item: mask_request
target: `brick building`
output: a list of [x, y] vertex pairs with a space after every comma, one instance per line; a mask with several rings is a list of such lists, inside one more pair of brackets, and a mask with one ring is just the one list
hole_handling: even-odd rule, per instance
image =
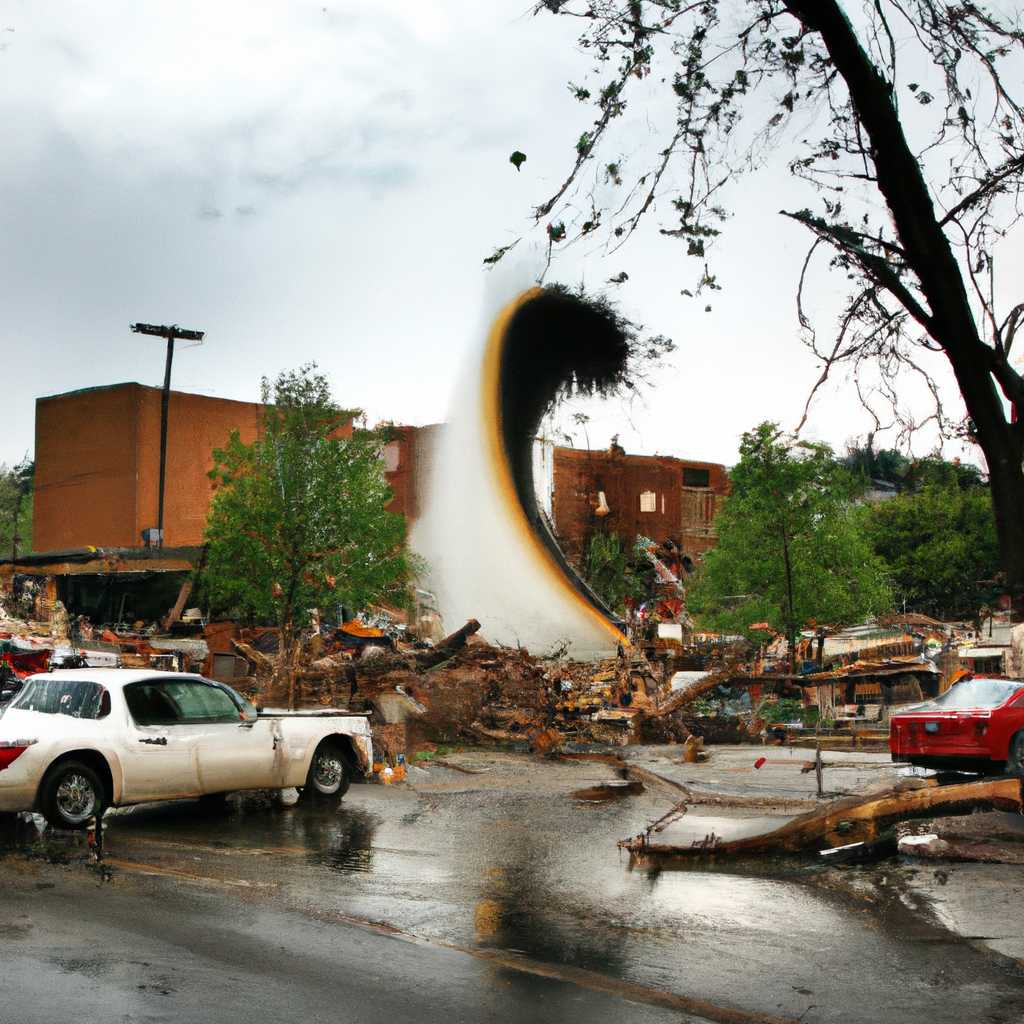
[[661, 456], [628, 455], [615, 444], [609, 450], [595, 451], [556, 447], [553, 454], [552, 519], [555, 532], [570, 561], [581, 561], [590, 536], [596, 528], [617, 534], [629, 545], [641, 534], [660, 544], [669, 539], [686, 555], [694, 560], [715, 545], [714, 517], [729, 488], [728, 473], [723, 465]]
[[[88, 547], [130, 548], [142, 546], [141, 531], [157, 525], [160, 442], [161, 389], [130, 382], [40, 398], [36, 402], [35, 479], [33, 534], [33, 551], [42, 552]], [[238, 430], [243, 441], [250, 442], [258, 435], [261, 405], [173, 391], [169, 401], [164, 530], [164, 546], [171, 548], [201, 545], [213, 484], [206, 475], [212, 467], [212, 449], [225, 445], [232, 430]]]
[[426, 490], [434, 452], [443, 428], [442, 423], [420, 427], [403, 425], [394, 428], [396, 437], [384, 447], [385, 475], [394, 496], [388, 507], [391, 511], [403, 514], [410, 525], [421, 516], [426, 498]]
[[[134, 613], [142, 619], [169, 606], [179, 585], [199, 557], [213, 485], [208, 476], [214, 448], [223, 446], [235, 429], [248, 444], [260, 430], [262, 405], [174, 391], [170, 392], [163, 550], [143, 549], [142, 531], [157, 524], [161, 388], [125, 383], [39, 398], [36, 409], [36, 466], [32, 554], [0, 568], [0, 572], [56, 577], [61, 598], [70, 606], [86, 609], [98, 622]], [[661, 544], [670, 541], [694, 560], [715, 544], [714, 516], [729, 485], [724, 466], [669, 457], [629, 455], [616, 446], [607, 451], [585, 451], [539, 442], [533, 455], [538, 499], [570, 561], [580, 561], [590, 534], [597, 527], [617, 533], [629, 544], [640, 534]], [[394, 496], [389, 508], [404, 515], [410, 524], [421, 516], [442, 425], [422, 427], [399, 426], [384, 450], [385, 471]]]
[[[39, 398], [36, 405], [36, 424], [33, 552], [57, 552], [82, 548], [127, 549], [143, 547], [142, 531], [157, 524], [161, 389], [129, 382]], [[262, 405], [174, 391], [170, 392], [164, 516], [164, 548], [181, 549], [201, 546], [213, 485], [209, 477], [213, 448], [224, 446], [235, 429], [246, 444], [255, 439], [260, 427]], [[413, 520], [420, 514], [430, 449], [439, 428], [399, 426], [385, 450], [386, 476], [395, 496], [389, 508]], [[339, 435], [351, 434], [351, 423], [340, 430]]]

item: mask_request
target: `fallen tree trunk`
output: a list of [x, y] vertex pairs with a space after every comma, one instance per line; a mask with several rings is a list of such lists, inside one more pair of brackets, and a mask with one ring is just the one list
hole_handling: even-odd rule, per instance
[[731, 670], [720, 670], [711, 673], [707, 676], [674, 693], [656, 708], [647, 713], [647, 717], [660, 718], [669, 715], [693, 702], [706, 693], [727, 682], [732, 674]]
[[745, 687], [770, 682], [777, 686], [780, 692], [786, 693], [791, 691], [799, 693], [799, 688], [789, 680], [782, 680], [768, 676], [750, 676], [743, 674], [735, 664], [728, 664], [674, 692], [658, 706], [645, 712], [648, 718], [663, 718], [680, 710], [721, 685], [727, 685], [733, 687]]
[[161, 626], [164, 631], [168, 631], [173, 624], [177, 623], [180, 619], [189, 596], [193, 588], [193, 582], [190, 577], [182, 583], [175, 603], [169, 611], [161, 623]]
[[1024, 807], [1024, 782], [1016, 777], [1007, 777], [941, 786], [936, 779], [907, 780], [889, 789], [833, 801], [823, 808], [798, 816], [779, 828], [764, 834], [724, 842], [713, 833], [686, 846], [675, 844], [652, 844], [646, 832], [619, 844], [640, 860], [688, 859], [755, 856], [828, 848], [876, 838], [880, 831], [899, 821], [915, 818], [966, 814], [978, 810], [997, 810], [1021, 812]]
[[467, 644], [469, 637], [477, 633], [481, 627], [480, 622], [471, 618], [463, 627], [451, 634], [428, 650], [418, 653], [414, 659], [416, 671], [424, 671], [447, 660]]
[[429, 649], [412, 655], [396, 655], [382, 654], [372, 658], [355, 660], [341, 660], [334, 656], [328, 665], [326, 658], [299, 671], [296, 677], [298, 681], [308, 681], [341, 678], [359, 681], [376, 679], [394, 672], [423, 672], [448, 660], [465, 647], [469, 638], [482, 628], [477, 620], [471, 619], [462, 627]]
[[274, 659], [255, 649], [252, 645], [240, 640], [232, 639], [231, 644], [238, 653], [247, 659], [257, 674], [273, 674], [276, 668], [276, 663]]

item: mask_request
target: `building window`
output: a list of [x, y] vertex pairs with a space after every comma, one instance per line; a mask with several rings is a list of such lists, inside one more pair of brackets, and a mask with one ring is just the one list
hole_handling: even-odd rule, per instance
[[707, 469], [691, 468], [683, 468], [683, 485], [687, 487], [693, 487], [706, 488], [710, 487], [710, 471]]
[[645, 491], [640, 494], [640, 512], [652, 513], [657, 511], [657, 495], [652, 491]]

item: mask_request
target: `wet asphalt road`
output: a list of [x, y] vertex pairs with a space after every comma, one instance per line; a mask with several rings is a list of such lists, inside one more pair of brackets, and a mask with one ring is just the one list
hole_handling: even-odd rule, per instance
[[5, 1024], [54, 1024], [58, 1022], [215, 1022], [225, 1024], [277, 1021], [394, 1024], [398, 1022], [534, 1022], [544, 1020], [638, 1021], [650, 1024], [697, 1018], [637, 1003], [589, 987], [509, 969], [449, 949], [409, 943], [381, 933], [200, 891], [155, 892], [119, 883], [68, 892], [64, 885], [43, 878], [5, 897], [2, 914], [5, 927], [0, 975], [3, 997], [0, 1019]]
[[[414, 774], [412, 787], [354, 786], [339, 811], [278, 807], [262, 799], [234, 800], [226, 813], [203, 813], [193, 804], [161, 805], [108, 816], [107, 855], [114, 879], [103, 884], [82, 866], [58, 867], [14, 853], [0, 864], [8, 878], [0, 918], [0, 1024], [60, 1020], [354, 1020], [614, 1020], [618, 1021], [757, 1020], [760, 1015], [810, 1022], [886, 1021], [1015, 1024], [1024, 1019], [1024, 975], [1019, 964], [968, 945], [908, 908], [897, 876], [851, 869], [842, 878], [792, 865], [760, 865], [757, 874], [737, 871], [634, 873], [614, 845], [666, 811], [667, 793], [654, 791], [602, 804], [583, 803], [572, 793], [614, 775], [602, 764], [545, 764], [498, 755], [472, 755], [459, 760], [473, 775], [438, 768]], [[744, 826], [717, 816], [692, 822], [695, 830]], [[60, 856], [60, 843], [42, 836], [36, 850]]]

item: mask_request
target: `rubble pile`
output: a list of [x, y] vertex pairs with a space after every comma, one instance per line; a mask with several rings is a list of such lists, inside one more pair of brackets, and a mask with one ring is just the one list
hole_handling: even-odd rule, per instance
[[[210, 649], [204, 638], [202, 625], [184, 625], [174, 633], [161, 633], [157, 624], [136, 623], [131, 629], [98, 628], [81, 617], [69, 616], [61, 601], [36, 600], [26, 608], [23, 601], [14, 609], [9, 598], [6, 607], [0, 604], [0, 707], [15, 696], [23, 680], [32, 674], [62, 668], [151, 668], [163, 671], [210, 673]], [[16, 617], [16, 612], [31, 612], [35, 617]]]
[[[375, 722], [388, 726], [380, 735], [384, 749], [399, 746], [402, 754], [431, 743], [483, 742], [521, 745], [543, 753], [567, 743], [621, 745], [641, 739], [645, 723], [662, 716], [662, 708], [671, 698], [665, 665], [636, 648], [623, 651], [617, 657], [596, 662], [578, 661], [561, 656], [535, 657], [525, 649], [491, 646], [475, 636], [480, 625], [472, 620], [460, 630], [434, 645], [363, 628], [365, 642], [355, 645], [333, 633], [318, 633], [313, 644], [306, 643], [295, 671], [294, 701], [303, 707], [315, 704], [373, 712]], [[231, 643], [236, 654], [247, 659], [246, 676], [234, 683], [258, 703], [269, 707], [284, 701], [288, 688], [269, 637], [254, 637], [243, 631]], [[394, 726], [404, 727], [404, 736]]]
[[[284, 665], [277, 628], [245, 628], [234, 622], [206, 622], [188, 610], [178, 621], [99, 627], [66, 613], [59, 602], [36, 600], [31, 609], [39, 618], [0, 618], [0, 679], [6, 680], [0, 702], [13, 698], [26, 675], [59, 667], [123, 667], [195, 672], [229, 684], [263, 708], [323, 706], [370, 713], [382, 759], [395, 768], [407, 755], [436, 743], [509, 744], [542, 753], [570, 744], [615, 746], [654, 738], [682, 742], [695, 733], [709, 739], [707, 723], [684, 711], [691, 697], [672, 690], [674, 658], [663, 642], [621, 650], [616, 658], [582, 662], [559, 654], [538, 658], [524, 648], [495, 647], [479, 639], [480, 624], [473, 619], [450, 636], [435, 640], [415, 636], [398, 615], [382, 613], [337, 625], [322, 625], [317, 616], [300, 636], [294, 664]], [[713, 674], [694, 693], [704, 694], [719, 680]]]

